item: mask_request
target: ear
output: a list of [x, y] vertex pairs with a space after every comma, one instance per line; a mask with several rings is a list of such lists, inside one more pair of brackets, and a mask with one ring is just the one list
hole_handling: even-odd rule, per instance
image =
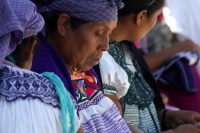
[[147, 15], [147, 10], [143, 10], [141, 11], [138, 13], [137, 13], [135, 18], [136, 20], [135, 21], [137, 26], [140, 26], [142, 22], [146, 19]]
[[23, 57], [24, 61], [28, 61], [32, 60], [34, 52], [34, 48], [36, 44], [36, 40], [32, 40], [32, 42], [30, 37], [27, 43], [29, 44], [27, 44], [25, 50], [24, 48], [23, 54], [24, 56]]
[[57, 27], [59, 35], [61, 36], [65, 36], [67, 30], [70, 26], [70, 17], [66, 14], [62, 14], [60, 15], [59, 15], [57, 23]]

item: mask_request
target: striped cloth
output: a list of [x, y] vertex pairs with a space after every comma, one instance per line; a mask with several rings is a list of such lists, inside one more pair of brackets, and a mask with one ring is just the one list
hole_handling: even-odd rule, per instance
[[122, 107], [123, 117], [126, 122], [127, 123], [136, 127], [137, 127], [144, 132], [152, 133], [161, 131], [160, 125], [155, 107], [153, 103], [154, 94], [153, 91], [149, 85], [143, 77], [144, 73], [143, 69], [140, 67], [137, 61], [132, 54], [131, 49], [132, 44], [131, 46], [126, 42], [121, 42], [119, 43], [114, 41], [110, 41], [110, 47], [109, 52], [111, 55], [115, 60], [125, 71], [128, 75], [128, 79], [131, 84], [128, 91], [126, 95], [120, 99], [120, 102]]
[[106, 21], [117, 20], [118, 16], [117, 18], [118, 14], [117, 13], [118, 9], [122, 8], [124, 4], [120, 1], [122, 0], [31, 0], [37, 5], [38, 9], [39, 12], [44, 13], [45, 13], [48, 18], [53, 17], [51, 16], [62, 14], [60, 13], [65, 13], [72, 17], [77, 18], [82, 20], [93, 21]]
[[0, 34], [0, 68], [2, 65], [3, 61], [5, 57], [11, 53], [15, 49], [16, 45], [20, 43], [22, 39], [26, 38], [30, 36], [35, 35], [43, 28], [44, 22], [43, 18], [36, 12], [36, 8], [34, 4], [31, 2], [27, 0], [0, 0], [0, 11], [1, 9], [0, 16], [0, 23], [1, 27]]

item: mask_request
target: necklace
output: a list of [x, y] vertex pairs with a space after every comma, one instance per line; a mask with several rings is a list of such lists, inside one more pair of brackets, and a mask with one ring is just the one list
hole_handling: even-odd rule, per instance
[[77, 69], [78, 68], [73, 68], [73, 73], [71, 75], [71, 80], [77, 80], [84, 79], [85, 78], [89, 80], [87, 81], [93, 82], [93, 81], [92, 77], [85, 75], [85, 72]]

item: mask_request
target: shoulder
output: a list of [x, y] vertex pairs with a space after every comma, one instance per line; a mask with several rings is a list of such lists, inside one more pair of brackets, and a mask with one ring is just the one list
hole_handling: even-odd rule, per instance
[[7, 65], [3, 65], [3, 67], [0, 71], [0, 94], [5, 96], [8, 101], [12, 101], [17, 99], [20, 98], [26, 99], [28, 97], [37, 98], [43, 102], [50, 104], [51, 104], [54, 106], [59, 106], [58, 97], [57, 97], [55, 88], [53, 84], [46, 78], [40, 74], [30, 71], [15, 67]]

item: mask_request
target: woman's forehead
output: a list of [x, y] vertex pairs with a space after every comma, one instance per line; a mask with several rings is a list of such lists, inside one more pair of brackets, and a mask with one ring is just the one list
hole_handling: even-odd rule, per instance
[[90, 28], [91, 29], [95, 29], [99, 28], [107, 30], [112, 30], [116, 27], [117, 23], [117, 21], [101, 21], [99, 22], [92, 22], [88, 23], [88, 25]]

